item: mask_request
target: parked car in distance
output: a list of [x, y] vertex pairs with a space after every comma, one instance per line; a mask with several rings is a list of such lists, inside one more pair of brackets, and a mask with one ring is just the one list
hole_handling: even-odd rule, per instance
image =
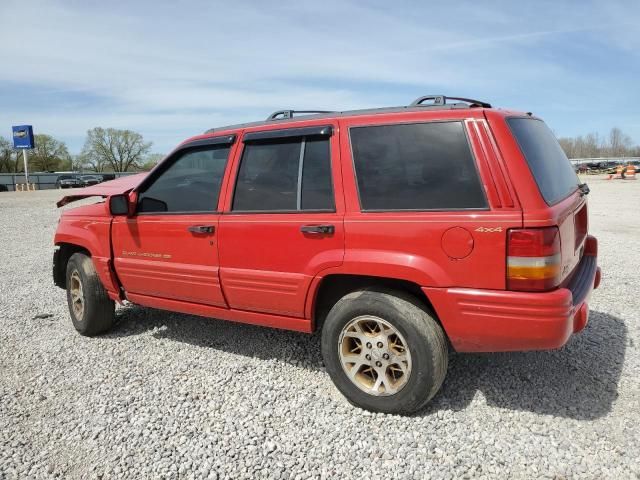
[[447, 372], [449, 352], [486, 352], [557, 349], [587, 325], [590, 293], [600, 284], [596, 239], [588, 233], [588, 187], [581, 183], [550, 129], [532, 113], [494, 109], [486, 102], [438, 95], [422, 97], [405, 107], [341, 112], [276, 111], [266, 121], [216, 128], [183, 142], [150, 173], [126, 177], [67, 194], [57, 206], [97, 194], [107, 201], [63, 211], [54, 239], [53, 282], [66, 290], [72, 324], [83, 335], [98, 335], [113, 327], [115, 302], [127, 301], [144, 306], [309, 333], [320, 331], [322, 355], [328, 372], [338, 389], [355, 405], [377, 412], [408, 414], [421, 408], [439, 391]]
[[57, 178], [56, 183], [56, 188], [62, 189], [67, 188], [75, 188], [84, 186], [83, 182], [79, 179], [77, 175], [65, 174], [66, 175], [61, 175]]
[[102, 182], [102, 177], [97, 175], [80, 175], [79, 178], [82, 183], [82, 186], [88, 186], [95, 185]]

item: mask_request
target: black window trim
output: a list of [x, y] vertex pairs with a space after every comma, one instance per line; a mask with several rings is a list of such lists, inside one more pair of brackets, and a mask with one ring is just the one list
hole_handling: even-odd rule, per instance
[[552, 202], [547, 201], [544, 195], [532, 169], [526, 157], [525, 153], [508, 120], [513, 119], [525, 119], [538, 121], [544, 123], [549, 128], [541, 118], [525, 115], [511, 115], [505, 117], [505, 122], [523, 158], [528, 169], [541, 197], [548, 207], [552, 207], [560, 203], [576, 193], [579, 188], [579, 182], [576, 183], [576, 188], [568, 193], [563, 197]]
[[186, 148], [202, 146], [219, 145], [233, 145], [237, 138], [237, 134], [230, 134], [217, 137], [205, 138], [191, 141], [180, 146], [179, 149]]
[[[231, 147], [235, 142], [237, 138], [236, 134], [200, 139], [185, 143], [179, 146], [154, 169], [150, 173], [134, 190], [139, 195], [143, 193], [171, 166], [187, 152], [201, 150], [206, 150], [206, 147], [215, 146], [226, 146]], [[174, 215], [191, 215], [214, 214], [221, 214], [217, 207], [212, 210], [188, 211], [156, 212], [142, 212], [138, 211], [139, 199], [138, 197], [136, 208], [135, 216]], [[221, 188], [218, 194], [218, 204], [222, 189], [222, 185], [231, 154], [231, 148], [229, 148], [229, 153], [226, 160], [224, 172], [221, 181]]]
[[[329, 160], [331, 192], [334, 207], [331, 209], [301, 209], [302, 191], [302, 179], [304, 158], [306, 153], [306, 138], [309, 136], [319, 136], [313, 133], [317, 127], [310, 127], [312, 134], [302, 136], [298, 172], [297, 195], [296, 203], [297, 209], [295, 210], [288, 209], [276, 210], [234, 210], [233, 207], [237, 190], [237, 186], [240, 171], [247, 147], [246, 143], [246, 133], [243, 139], [244, 146], [243, 146], [235, 173], [234, 183], [229, 212], [222, 212], [225, 214], [293, 214], [316, 213], [336, 213], [335, 188], [334, 183], [330, 135], [333, 130], [333, 126], [318, 127], [324, 129], [329, 128], [329, 133], [321, 136], [328, 136], [329, 146]], [[300, 137], [300, 135], [288, 135], [282, 136], [263, 138], [259, 140], [274, 140]], [[286, 129], [296, 131], [307, 130], [307, 128], [297, 128], [295, 129]], [[277, 130], [280, 132], [286, 131], [284, 130]], [[249, 143], [253, 143], [254, 139]]]
[[253, 131], [244, 134], [243, 139], [243, 143], [258, 142], [268, 140], [273, 140], [285, 138], [308, 137], [315, 136], [328, 137], [332, 136], [333, 130], [333, 125], [322, 125], [320, 126], [303, 127], [272, 130]]
[[[466, 126], [465, 119], [444, 119], [442, 120], [416, 121], [404, 122], [396, 122], [370, 123], [359, 125], [353, 125], [348, 127], [349, 144], [352, 166], [354, 174], [355, 184], [358, 196], [358, 202], [361, 213], [376, 213], [417, 212], [447, 212], [470, 211], [491, 211], [491, 207], [489, 203], [485, 189], [485, 184], [478, 168], [477, 160], [474, 154]], [[407, 125], [433, 124], [436, 123], [460, 123], [463, 131], [480, 185], [486, 207], [452, 208], [422, 209], [364, 209], [362, 203], [352, 142], [351, 129], [358, 128], [384, 126]]]

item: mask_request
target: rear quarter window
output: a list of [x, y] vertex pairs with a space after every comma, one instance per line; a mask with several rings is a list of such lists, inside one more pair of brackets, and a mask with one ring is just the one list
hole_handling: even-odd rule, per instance
[[523, 154], [541, 193], [547, 204], [552, 205], [565, 198], [576, 190], [579, 180], [572, 166], [553, 133], [542, 120], [531, 118], [514, 118], [507, 118], [508, 124]]
[[362, 211], [386, 211], [409, 210], [419, 211], [438, 210], [483, 209], [488, 207], [462, 122], [441, 122], [353, 127], [349, 130]]

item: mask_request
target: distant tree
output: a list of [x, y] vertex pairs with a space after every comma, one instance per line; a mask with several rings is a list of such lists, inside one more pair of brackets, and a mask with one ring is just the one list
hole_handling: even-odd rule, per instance
[[604, 139], [597, 133], [593, 132], [584, 136], [570, 137], [563, 137], [558, 139], [561, 146], [569, 158], [582, 158], [615, 157], [640, 156], [640, 146], [634, 146], [631, 138], [620, 129], [614, 126], [609, 133], [608, 138]]
[[57, 170], [64, 171], [72, 171], [76, 170], [73, 165], [73, 157], [69, 155], [68, 157], [61, 160], [58, 164]]
[[561, 137], [557, 139], [568, 158], [575, 158], [575, 140], [572, 138], [565, 137]]
[[140, 166], [140, 170], [145, 171], [149, 171], [163, 159], [165, 155], [158, 153], [151, 153], [144, 159], [144, 163]]
[[583, 157], [588, 158], [598, 157], [602, 151], [600, 138], [598, 133], [590, 133], [585, 136], [584, 140], [583, 151]]
[[43, 134], [37, 134], [35, 137], [35, 148], [29, 153], [29, 160], [30, 170], [37, 171], [54, 171], [59, 169], [61, 162], [70, 160], [70, 155], [64, 142], [60, 141], [49, 135]]
[[632, 141], [630, 137], [622, 132], [620, 128], [615, 127], [610, 130], [609, 136], [609, 155], [613, 157], [620, 157], [628, 155], [628, 152], [632, 146]]
[[[23, 153], [22, 150], [14, 149], [11, 141], [4, 138], [5, 137], [0, 137], [0, 173], [20, 173], [24, 171]], [[28, 164], [31, 164], [30, 159]]]
[[141, 134], [129, 130], [95, 127], [87, 132], [87, 138], [81, 154], [88, 165], [97, 171], [104, 171], [105, 166], [116, 172], [123, 172], [140, 168], [152, 145], [152, 142], [145, 142]]
[[5, 138], [0, 136], [0, 173], [17, 173], [17, 168], [16, 161], [17, 157], [16, 153], [13, 148], [11, 142]]
[[74, 164], [75, 166], [75, 170], [88, 170], [96, 172], [104, 172], [109, 168], [109, 164], [104, 156], [96, 155], [86, 151], [86, 146], [80, 154], [76, 156]]

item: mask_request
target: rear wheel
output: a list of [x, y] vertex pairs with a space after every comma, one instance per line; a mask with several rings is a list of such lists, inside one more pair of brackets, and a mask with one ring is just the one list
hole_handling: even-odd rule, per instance
[[322, 333], [322, 352], [327, 370], [336, 386], [352, 404], [372, 411], [389, 413], [406, 414], [412, 413], [424, 406], [438, 391], [445, 377], [448, 363], [448, 349], [445, 335], [440, 326], [417, 299], [405, 293], [380, 290], [363, 290], [348, 294], [336, 303], [327, 316]]
[[83, 335], [90, 336], [102, 333], [110, 329], [113, 324], [115, 308], [115, 302], [110, 299], [97, 274], [92, 259], [86, 255], [81, 253], [75, 253], [70, 258], [67, 264], [66, 276], [67, 300], [71, 318], [75, 329]]

